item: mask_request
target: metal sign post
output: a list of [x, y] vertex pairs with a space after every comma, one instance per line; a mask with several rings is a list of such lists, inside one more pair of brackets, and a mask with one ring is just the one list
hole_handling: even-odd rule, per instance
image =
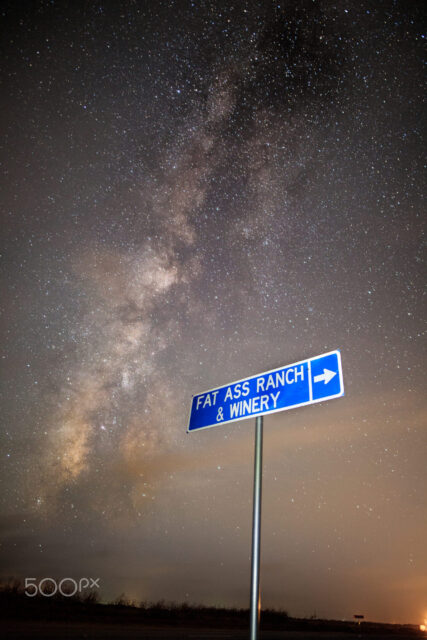
[[253, 508], [252, 539], [251, 585], [250, 600], [250, 640], [257, 640], [258, 636], [261, 606], [260, 589], [260, 547], [261, 525], [262, 472], [263, 427], [263, 416], [256, 417], [255, 434], [254, 473]]
[[260, 592], [260, 549], [261, 515], [262, 464], [263, 428], [263, 415], [308, 405], [343, 396], [344, 390], [340, 351], [336, 350], [289, 365], [269, 371], [214, 389], [193, 396], [187, 432], [195, 431], [256, 416], [255, 439], [252, 542], [251, 582], [250, 599], [250, 640], [258, 640], [261, 607]]

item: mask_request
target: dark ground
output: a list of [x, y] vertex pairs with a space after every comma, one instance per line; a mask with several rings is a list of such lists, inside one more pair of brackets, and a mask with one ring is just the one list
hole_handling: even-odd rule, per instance
[[[0, 637], [9, 640], [75, 640], [79, 639], [96, 640], [156, 640], [198, 640], [247, 639], [249, 635], [249, 611], [244, 609], [230, 609], [160, 602], [156, 603], [142, 603], [138, 606], [132, 605], [124, 597], [111, 604], [100, 604], [95, 593], [89, 593], [84, 597], [37, 596], [33, 598], [26, 596], [20, 582], [12, 582], [0, 587]], [[261, 625], [260, 640], [343, 640], [351, 638], [369, 638], [373, 640], [427, 638], [427, 634], [412, 625], [398, 625], [364, 622], [360, 625], [353, 621], [343, 621], [291, 618], [286, 612], [266, 609], [261, 612]]]
[[[218, 629], [178, 628], [161, 626], [153, 627], [142, 627], [138, 625], [125, 625], [94, 623], [65, 622], [17, 621], [8, 620], [2, 622], [0, 629], [1, 637], [10, 640], [27, 640], [34, 639], [59, 640], [76, 639], [99, 640], [140, 640], [221, 640], [225, 639], [234, 640], [247, 639], [249, 635], [248, 631], [243, 629], [235, 630]], [[279, 631], [261, 631], [260, 640], [346, 640], [352, 638], [358, 639], [371, 638], [377, 640], [384, 640], [392, 638], [398, 638], [402, 640], [426, 637], [425, 634], [410, 631], [398, 633], [390, 632], [370, 634], [363, 633], [363, 626], [359, 629], [355, 628], [349, 632], [327, 630], [321, 631], [299, 630]]]
[[[13, 640], [54, 640], [75, 640], [79, 639], [96, 640], [152, 640], [221, 640], [225, 639], [234, 640], [247, 639], [249, 635], [248, 629], [218, 629], [181, 626], [176, 627], [163, 625], [151, 626], [136, 624], [124, 624], [95, 622], [51, 621], [27, 620], [2, 620], [0, 627], [0, 633], [2, 638]], [[427, 635], [413, 629], [390, 630], [385, 626], [384, 630], [376, 629], [375, 633], [364, 630], [362, 624], [360, 628], [353, 626], [346, 631], [329, 629], [283, 630], [263, 630], [260, 634], [260, 640], [345, 640], [353, 638], [358, 639], [386, 640], [394, 638], [402, 640], [427, 637]]]

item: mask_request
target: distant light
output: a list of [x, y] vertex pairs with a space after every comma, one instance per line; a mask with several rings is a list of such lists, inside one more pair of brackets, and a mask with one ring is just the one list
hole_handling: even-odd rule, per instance
[[426, 631], [427, 628], [425, 624], [420, 624], [419, 629], [420, 627], [420, 631]]

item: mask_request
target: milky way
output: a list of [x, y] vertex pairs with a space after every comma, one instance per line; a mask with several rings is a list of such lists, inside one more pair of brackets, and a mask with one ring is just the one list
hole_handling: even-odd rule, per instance
[[332, 403], [266, 418], [263, 535], [263, 605], [286, 608], [293, 614], [350, 617], [359, 609], [372, 619], [419, 622], [426, 614], [425, 418], [423, 333], [424, 291], [422, 180], [422, 3], [412, 2], [298, 2], [189, 2], [7, 3], [3, 10], [2, 283], [2, 576], [99, 575], [104, 598], [127, 592], [128, 597], [248, 605], [253, 427], [251, 420], [189, 436], [185, 433], [192, 394], [340, 347], [347, 396]]

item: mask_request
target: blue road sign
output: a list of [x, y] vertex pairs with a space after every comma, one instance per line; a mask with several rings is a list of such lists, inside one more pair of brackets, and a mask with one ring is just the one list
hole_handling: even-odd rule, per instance
[[342, 396], [344, 392], [340, 350], [331, 352], [244, 379], [221, 387], [198, 394], [193, 397], [188, 428], [188, 432], [245, 419], [256, 416], [264, 415], [315, 403]]

